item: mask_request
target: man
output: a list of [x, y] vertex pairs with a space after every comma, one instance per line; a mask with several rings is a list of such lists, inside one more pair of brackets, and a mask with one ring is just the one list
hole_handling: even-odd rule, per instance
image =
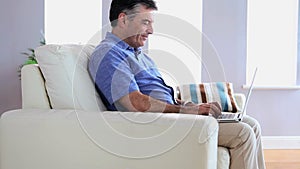
[[[115, 111], [163, 112], [166, 113], [181, 113], [201, 115], [207, 115], [211, 114], [216, 117], [221, 113], [220, 106], [216, 103], [206, 103], [198, 105], [191, 103], [187, 103], [179, 100], [175, 101], [173, 97], [173, 89], [165, 84], [153, 61], [147, 55], [143, 53], [141, 48], [145, 43], [149, 35], [153, 33], [153, 12], [157, 10], [156, 3], [152, 0], [113, 0], [111, 4], [110, 13], [110, 18], [112, 29], [112, 33], [108, 32], [105, 39], [96, 48], [90, 59], [89, 66], [89, 70], [95, 82], [98, 91], [102, 99], [108, 110]], [[261, 141], [260, 126], [256, 120], [246, 115], [242, 123], [226, 123], [219, 124], [219, 132], [218, 141], [220, 146], [226, 147], [230, 150], [231, 158], [231, 168], [240, 169], [246, 168], [249, 169], [264, 169], [264, 161], [262, 152]]]

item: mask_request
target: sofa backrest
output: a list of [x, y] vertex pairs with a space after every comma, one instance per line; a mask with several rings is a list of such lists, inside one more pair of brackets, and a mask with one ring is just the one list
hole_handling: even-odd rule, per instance
[[87, 68], [88, 66], [88, 60], [94, 49], [94, 46], [90, 45], [46, 45], [36, 48], [35, 50], [36, 57], [43, 76], [45, 80], [45, 88], [47, 92], [49, 98], [50, 104], [53, 109], [74, 109], [90, 111], [102, 111], [106, 109], [101, 100], [98, 94], [95, 89], [95, 86], [90, 76]]

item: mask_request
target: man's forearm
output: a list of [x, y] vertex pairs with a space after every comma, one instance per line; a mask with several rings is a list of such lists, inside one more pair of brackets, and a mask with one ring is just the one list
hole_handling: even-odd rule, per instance
[[220, 107], [215, 106], [214, 104], [208, 103], [202, 104], [200, 105], [192, 104], [184, 106], [178, 105], [168, 104], [159, 100], [153, 98], [149, 96], [143, 94], [137, 91], [135, 91], [121, 98], [121, 99], [116, 103], [119, 104], [128, 111], [132, 111], [137, 112], [135, 111], [144, 112], [154, 112], [175, 113], [193, 114], [200, 115], [207, 115], [210, 113], [218, 115], [221, 111]]
[[153, 98], [149, 96], [143, 94], [137, 91], [131, 93], [126, 96], [122, 97], [118, 102], [120, 104], [126, 109], [129, 111], [151, 112], [155, 112], [174, 113], [179, 113], [181, 109], [181, 107], [180, 105], [176, 105], [168, 104], [159, 100]]

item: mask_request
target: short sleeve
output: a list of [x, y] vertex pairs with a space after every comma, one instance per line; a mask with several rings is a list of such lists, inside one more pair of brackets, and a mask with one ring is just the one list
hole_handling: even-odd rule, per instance
[[139, 91], [139, 88], [135, 80], [134, 75], [134, 74], [131, 69], [128, 60], [128, 56], [115, 50], [111, 49], [110, 51], [105, 54], [99, 65], [97, 69], [96, 75], [95, 82], [97, 86], [108, 102], [112, 105], [122, 97], [125, 96], [134, 91]]

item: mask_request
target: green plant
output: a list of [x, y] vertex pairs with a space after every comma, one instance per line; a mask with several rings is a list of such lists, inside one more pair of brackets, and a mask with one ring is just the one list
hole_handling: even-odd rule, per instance
[[[20, 54], [27, 56], [27, 60], [25, 60], [25, 62], [19, 66], [18, 73], [19, 71], [19, 77], [21, 77], [21, 70], [23, 66], [30, 64], [37, 64], [37, 62], [34, 49], [32, 48], [28, 48], [28, 50], [27, 48], [28, 52], [23, 52]], [[46, 44], [45, 38], [43, 35], [39, 43], [39, 46], [42, 46]]]
[[[20, 53], [24, 55], [27, 56], [27, 59], [23, 65], [32, 64], [37, 64], [37, 62], [34, 49], [30, 48], [28, 48], [28, 51], [30, 52], [24, 52]], [[44, 36], [40, 41], [39, 44], [40, 42], [40, 46], [42, 46], [46, 44]]]
[[27, 49], [31, 52], [27, 53], [28, 52], [23, 52], [20, 54], [26, 55], [28, 57], [26, 61], [25, 61], [23, 65], [21, 65], [23, 68], [24, 65], [31, 64], [37, 64], [37, 61], [35, 57], [34, 49], [30, 48]]

